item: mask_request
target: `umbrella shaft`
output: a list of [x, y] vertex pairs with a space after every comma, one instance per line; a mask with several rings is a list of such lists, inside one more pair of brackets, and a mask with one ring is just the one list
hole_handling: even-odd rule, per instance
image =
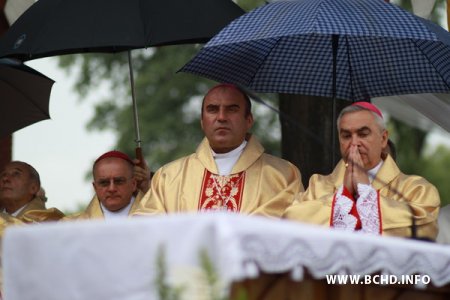
[[337, 118], [336, 114], [337, 114], [336, 104], [337, 98], [336, 100], [337, 68], [337, 56], [339, 37], [338, 35], [334, 34], [332, 37], [333, 64], [332, 90], [332, 128], [331, 126], [332, 132], [331, 131], [332, 139], [332, 144], [331, 142], [332, 153], [331, 164], [332, 162], [331, 171], [336, 164], [336, 133], [337, 129], [336, 126]]
[[130, 75], [130, 79], [131, 89], [132, 99], [133, 113], [134, 119], [135, 135], [136, 139], [137, 147], [141, 148], [141, 140], [140, 136], [139, 123], [137, 105], [135, 94], [134, 82], [134, 78], [132, 65], [131, 58], [131, 51], [129, 50], [127, 51], [128, 55], [128, 60]]

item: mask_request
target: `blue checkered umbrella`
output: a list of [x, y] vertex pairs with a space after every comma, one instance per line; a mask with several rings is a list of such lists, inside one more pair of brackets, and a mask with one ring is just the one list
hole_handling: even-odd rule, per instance
[[211, 40], [181, 71], [197, 74], [218, 81], [238, 84], [258, 92], [301, 94], [346, 99], [355, 101], [380, 96], [432, 92], [441, 92], [445, 93], [450, 91], [450, 33], [433, 23], [413, 15], [396, 6], [380, 0], [299, 0], [273, 2], [250, 12], [233, 21]]

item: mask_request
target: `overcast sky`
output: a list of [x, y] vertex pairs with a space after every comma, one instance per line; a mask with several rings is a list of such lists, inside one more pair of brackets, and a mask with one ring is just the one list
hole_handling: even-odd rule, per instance
[[34, 166], [41, 175], [42, 184], [47, 193], [49, 207], [56, 207], [63, 210], [73, 210], [81, 203], [88, 203], [93, 195], [93, 189], [91, 183], [85, 179], [87, 173], [90, 169], [95, 158], [107, 151], [115, 144], [115, 136], [110, 132], [88, 132], [85, 126], [93, 114], [93, 109], [96, 99], [101, 98], [102, 93], [106, 93], [105, 89], [96, 91], [91, 91], [88, 98], [83, 101], [79, 101], [79, 96], [73, 91], [74, 76], [68, 75], [65, 71], [57, 68], [57, 58], [45, 58], [27, 62], [27, 64], [56, 81], [52, 90], [50, 104], [50, 112], [51, 120], [47, 120], [34, 124], [16, 132], [13, 136], [13, 159], [25, 161]]

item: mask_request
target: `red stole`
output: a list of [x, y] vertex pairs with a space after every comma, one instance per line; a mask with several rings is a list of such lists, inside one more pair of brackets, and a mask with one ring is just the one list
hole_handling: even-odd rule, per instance
[[199, 211], [218, 210], [225, 210], [233, 212], [239, 212], [241, 207], [242, 198], [245, 182], [245, 171], [227, 176], [222, 176], [214, 174], [205, 169], [200, 196], [198, 208]]

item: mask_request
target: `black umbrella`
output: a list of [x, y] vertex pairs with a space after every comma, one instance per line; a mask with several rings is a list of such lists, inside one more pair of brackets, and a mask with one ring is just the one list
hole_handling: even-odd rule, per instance
[[12, 133], [31, 124], [50, 118], [49, 113], [49, 99], [52, 86], [54, 81], [33, 69], [21, 63], [11, 59], [0, 59], [0, 118], [1, 122], [0, 131], [0, 138]]
[[140, 137], [136, 103], [134, 93], [134, 84], [130, 50], [138, 48], [189, 43], [203, 43], [207, 41], [231, 21], [244, 13], [242, 9], [230, 0], [166, 0], [162, 1], [148, 0], [39, 0], [28, 9], [10, 28], [0, 40], [0, 57], [14, 57], [23, 60], [27, 60], [57, 55], [90, 52], [111, 52], [128, 51], [137, 147], [140, 149]]

